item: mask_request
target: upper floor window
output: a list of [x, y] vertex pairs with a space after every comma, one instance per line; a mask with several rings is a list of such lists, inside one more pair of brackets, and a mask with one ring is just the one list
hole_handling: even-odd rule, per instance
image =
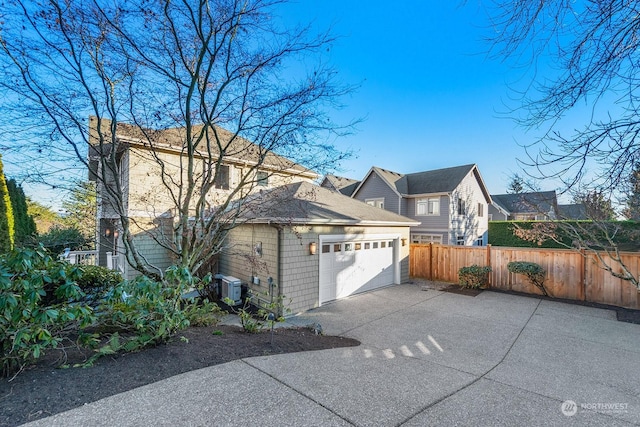
[[484, 215], [484, 205], [482, 203], [478, 203], [478, 209], [477, 214], [478, 212], [478, 217], [483, 217]]
[[432, 198], [416, 199], [416, 215], [424, 216], [427, 215], [440, 215], [440, 200], [437, 196]]
[[219, 168], [215, 178], [214, 185], [215, 188], [218, 189], [229, 190], [229, 180], [230, 176], [229, 171], [229, 165], [221, 165]]
[[456, 245], [461, 245], [461, 246], [465, 245], [465, 236], [463, 235], [457, 235], [456, 238]]
[[257, 185], [260, 186], [268, 186], [268, 173], [263, 171], [258, 171], [256, 175]]
[[384, 198], [375, 198], [373, 199], [365, 199], [365, 203], [366, 203], [369, 205], [374, 206], [379, 208], [384, 209]]
[[463, 199], [462, 198], [458, 198], [458, 207], [457, 212], [458, 210], [458, 215], [466, 215], [466, 205]]

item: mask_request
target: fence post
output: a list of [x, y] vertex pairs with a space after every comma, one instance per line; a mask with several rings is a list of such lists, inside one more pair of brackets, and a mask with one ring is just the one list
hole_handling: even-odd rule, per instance
[[107, 267], [109, 270], [113, 270], [113, 261], [112, 252], [108, 251], [110, 252], [106, 252], [106, 255]]
[[586, 299], [586, 270], [587, 266], [586, 259], [586, 252], [584, 248], [580, 249], [581, 258], [580, 281], [580, 299], [584, 302]]
[[[487, 247], [486, 254], [486, 266], [491, 267], [491, 244], [487, 244], [486, 249]], [[488, 287], [491, 287], [492, 281], [492, 273], [489, 273], [488, 282]]]
[[429, 245], [429, 280], [433, 280], [433, 242], [430, 242]]

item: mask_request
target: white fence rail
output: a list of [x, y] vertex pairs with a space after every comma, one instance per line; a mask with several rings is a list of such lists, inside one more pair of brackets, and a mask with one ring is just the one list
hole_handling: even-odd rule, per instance
[[[71, 264], [84, 265], [99, 265], [98, 251], [94, 250], [90, 251], [72, 251], [66, 250], [60, 257], [61, 260], [65, 260]], [[113, 254], [111, 251], [106, 253], [107, 268], [115, 271], [124, 272], [124, 260], [121, 254]]]

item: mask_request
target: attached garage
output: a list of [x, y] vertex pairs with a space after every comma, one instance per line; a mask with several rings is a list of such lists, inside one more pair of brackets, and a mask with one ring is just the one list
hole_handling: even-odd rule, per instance
[[[306, 183], [296, 183], [266, 192], [246, 205], [251, 215], [243, 219], [243, 223], [229, 232], [227, 249], [219, 257], [219, 272], [239, 278], [267, 299], [283, 297], [291, 314], [298, 313], [337, 299], [406, 281], [409, 273], [409, 231], [415, 221], [326, 189]], [[267, 283], [275, 283], [278, 287], [268, 287]]]
[[320, 235], [319, 273], [319, 304], [349, 296], [353, 294], [372, 290], [397, 283], [400, 269], [398, 255], [394, 253], [394, 248], [398, 246], [400, 237], [396, 235], [374, 235], [358, 237], [343, 235], [334, 235], [324, 236]]

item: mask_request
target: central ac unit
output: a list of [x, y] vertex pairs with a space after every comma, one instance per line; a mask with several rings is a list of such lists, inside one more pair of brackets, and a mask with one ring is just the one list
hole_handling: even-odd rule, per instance
[[231, 276], [223, 276], [220, 278], [221, 294], [221, 299], [227, 298], [231, 299], [235, 305], [241, 304], [241, 282], [238, 278]]

